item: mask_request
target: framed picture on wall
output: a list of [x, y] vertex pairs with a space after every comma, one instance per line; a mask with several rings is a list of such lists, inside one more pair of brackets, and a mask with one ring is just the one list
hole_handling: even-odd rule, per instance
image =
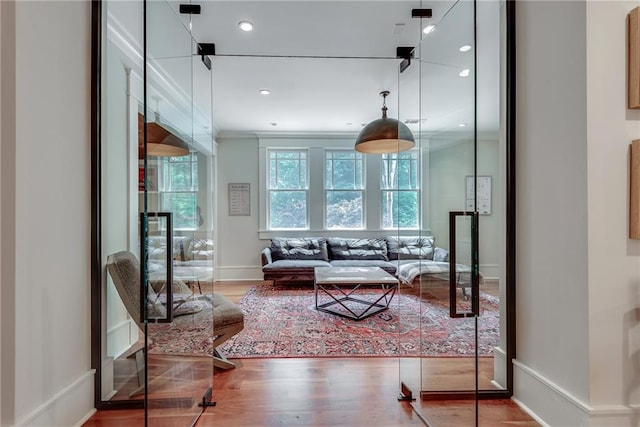
[[229, 215], [232, 216], [250, 216], [250, 183], [228, 183], [228, 193]]
[[[473, 211], [477, 209], [479, 214], [490, 215], [491, 213], [491, 176], [477, 176], [474, 183], [474, 176], [466, 176], [466, 211]], [[478, 196], [477, 207], [475, 202], [476, 188], [477, 186], [477, 198]]]

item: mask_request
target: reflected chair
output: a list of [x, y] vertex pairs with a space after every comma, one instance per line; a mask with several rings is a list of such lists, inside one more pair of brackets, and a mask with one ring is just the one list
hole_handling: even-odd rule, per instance
[[[109, 256], [107, 260], [107, 268], [119, 295], [128, 313], [142, 332], [144, 332], [140, 300], [140, 265], [135, 255], [129, 251], [120, 251]], [[235, 304], [221, 295], [212, 294], [211, 299], [213, 322], [214, 327], [212, 332], [214, 336], [213, 345], [214, 351], [212, 355], [214, 366], [224, 369], [229, 369], [235, 367], [217, 348], [219, 346], [244, 328], [244, 316], [242, 310]], [[138, 370], [138, 380], [140, 386], [144, 383], [144, 359], [142, 349], [138, 349], [135, 353], [136, 362]], [[165, 307], [160, 303], [149, 300], [148, 310], [156, 316], [161, 317]], [[130, 395], [140, 394], [140, 388]]]

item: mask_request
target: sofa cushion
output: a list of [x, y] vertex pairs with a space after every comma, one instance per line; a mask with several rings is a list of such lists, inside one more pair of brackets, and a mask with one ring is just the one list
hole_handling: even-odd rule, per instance
[[284, 260], [319, 260], [328, 261], [327, 243], [325, 238], [315, 238], [273, 238], [271, 242], [271, 252], [273, 261]]
[[[148, 253], [149, 259], [156, 260], [166, 260], [166, 255], [167, 237], [163, 235], [150, 235], [148, 238]], [[174, 236], [173, 239], [172, 255], [174, 260], [184, 261], [188, 261], [191, 250], [191, 238], [187, 236]]]
[[166, 259], [166, 244], [167, 236], [148, 236], [147, 252], [149, 259], [165, 261]]
[[432, 236], [390, 236], [386, 238], [389, 252], [389, 260], [406, 259], [423, 259], [432, 260], [434, 248], [435, 238]]
[[334, 260], [330, 261], [331, 267], [379, 267], [391, 274], [395, 274], [396, 270], [396, 265], [388, 261], [380, 260]]
[[449, 260], [449, 252], [445, 249], [437, 247], [434, 250], [433, 257], [433, 261], [438, 262], [448, 262]]
[[316, 267], [330, 267], [329, 262], [322, 260], [278, 260], [273, 262], [262, 267], [262, 272], [270, 272], [283, 271], [287, 272], [297, 270], [307, 270], [312, 271]]
[[190, 260], [192, 238], [185, 236], [173, 236], [173, 260], [186, 261]]
[[190, 259], [195, 260], [213, 260], [213, 239], [194, 239], [191, 244]]
[[328, 238], [327, 243], [331, 260], [379, 260], [388, 261], [386, 240], [382, 238], [366, 239], [340, 238]]

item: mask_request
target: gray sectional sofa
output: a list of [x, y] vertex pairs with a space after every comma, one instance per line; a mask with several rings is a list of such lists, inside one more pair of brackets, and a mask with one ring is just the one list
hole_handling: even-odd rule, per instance
[[[314, 267], [348, 267], [377, 266], [398, 277], [402, 283], [412, 283], [419, 276], [425, 274], [445, 280], [449, 279], [448, 250], [435, 246], [435, 238], [431, 236], [386, 236], [378, 238], [352, 238], [330, 237], [290, 238], [279, 237], [271, 239], [271, 244], [262, 251], [262, 269], [264, 280], [272, 280], [276, 283], [314, 283]], [[456, 269], [459, 275], [459, 282], [464, 281], [471, 271], [469, 267], [459, 264]]]

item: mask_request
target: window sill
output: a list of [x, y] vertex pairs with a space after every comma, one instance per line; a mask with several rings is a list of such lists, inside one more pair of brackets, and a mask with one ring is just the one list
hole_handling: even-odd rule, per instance
[[424, 236], [431, 235], [430, 230], [408, 229], [338, 229], [311, 229], [299, 230], [258, 230], [259, 240], [269, 240], [275, 237], [334, 237], [361, 238], [382, 237], [392, 235], [420, 235]]

